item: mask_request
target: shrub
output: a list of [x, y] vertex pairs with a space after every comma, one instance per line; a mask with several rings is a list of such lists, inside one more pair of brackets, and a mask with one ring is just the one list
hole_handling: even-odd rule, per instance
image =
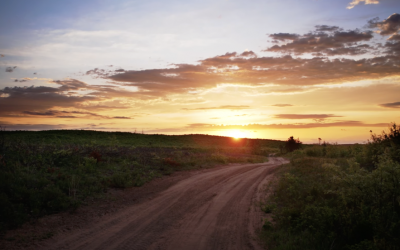
[[393, 123], [390, 128], [388, 132], [384, 131], [379, 135], [373, 134], [371, 133], [371, 140], [368, 142], [365, 156], [366, 158], [362, 165], [368, 169], [374, 169], [378, 167], [379, 161], [379, 157], [384, 153], [391, 159], [395, 161], [400, 163], [400, 127]]
[[292, 135], [291, 138], [290, 136], [285, 144], [285, 147], [288, 153], [289, 152], [293, 152], [293, 151], [301, 148], [302, 142], [301, 143], [299, 139], [294, 139], [294, 138]]
[[[274, 196], [270, 196], [270, 203], [275, 203], [279, 209], [272, 210], [274, 222], [264, 227], [264, 236], [270, 249], [389, 249], [398, 250], [400, 245], [400, 164], [397, 157], [399, 129], [394, 123], [389, 132], [382, 132], [380, 136], [372, 135], [371, 142], [365, 147], [366, 152], [358, 145], [347, 147], [335, 145], [325, 145], [326, 152], [325, 157], [313, 157], [320, 153], [316, 146], [305, 150], [307, 156], [293, 158], [274, 187]], [[373, 165], [373, 168], [366, 168], [360, 163]]]

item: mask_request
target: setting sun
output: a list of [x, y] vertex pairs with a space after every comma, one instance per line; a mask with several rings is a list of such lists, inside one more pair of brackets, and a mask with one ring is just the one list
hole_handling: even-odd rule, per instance
[[[240, 138], [285, 140], [292, 135], [306, 143], [319, 143], [318, 138], [334, 143], [364, 143], [369, 139], [369, 130], [382, 131], [392, 122], [399, 123], [400, 63], [400, 13], [392, 13], [400, 7], [400, 1], [389, 0], [373, 6], [358, 6], [382, 1], [378, 0], [304, 1], [287, 0], [279, 1], [257, 1], [250, 7], [246, 1], [222, 1], [211, 8], [202, 1], [176, 1], [167, 4], [163, 1], [155, 0], [143, 5], [125, 0], [101, 4], [94, 0], [80, 1], [20, 1], [7, 1], [2, 8], [9, 14], [0, 16], [3, 25], [0, 48], [0, 126], [10, 130], [85, 130], [138, 132], [146, 134], [165, 134], [170, 135], [205, 134]], [[288, 21], [286, 13], [288, 6], [297, 11]], [[29, 22], [17, 19], [29, 16]], [[105, 18], [98, 18], [99, 13], [106, 13]], [[223, 13], [219, 18], [213, 13]]]
[[246, 137], [245, 135], [246, 134], [242, 132], [237, 130], [232, 130], [234, 131], [231, 131], [228, 133], [230, 137], [233, 137], [234, 139], [238, 139]]

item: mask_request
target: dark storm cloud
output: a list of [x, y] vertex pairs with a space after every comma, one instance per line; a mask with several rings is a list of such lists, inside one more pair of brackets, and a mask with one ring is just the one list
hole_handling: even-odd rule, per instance
[[274, 115], [274, 118], [283, 119], [323, 119], [335, 117], [343, 117], [330, 114], [277, 114], [279, 115]]
[[363, 31], [357, 30], [343, 31], [335, 26], [328, 26], [324, 25], [322, 26], [316, 26], [316, 31], [303, 35], [283, 33], [271, 34], [270, 36], [276, 43], [278, 42], [290, 40], [288, 43], [280, 45], [275, 45], [265, 50], [266, 51], [275, 52], [294, 53], [296, 54], [311, 53], [315, 55], [326, 55], [330, 56], [337, 55], [357, 55], [367, 53], [371, 47], [367, 44], [360, 44], [360, 42], [365, 42], [373, 38], [373, 31]]
[[400, 102], [392, 102], [394, 103], [389, 103], [379, 104], [379, 106], [387, 108], [400, 108]]

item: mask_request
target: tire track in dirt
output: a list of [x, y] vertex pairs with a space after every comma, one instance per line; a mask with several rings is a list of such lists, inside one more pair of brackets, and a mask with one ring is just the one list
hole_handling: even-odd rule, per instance
[[139, 204], [127, 208], [94, 225], [89, 225], [68, 235], [59, 235], [48, 241], [44, 249], [255, 249], [259, 248], [255, 239], [255, 227], [260, 227], [261, 216], [259, 207], [255, 204], [259, 197], [260, 191], [265, 183], [272, 179], [273, 173], [278, 166], [286, 162], [281, 158], [275, 158], [271, 157], [269, 163], [237, 165], [215, 169], [189, 177], [166, 190], [160, 193], [154, 198]]

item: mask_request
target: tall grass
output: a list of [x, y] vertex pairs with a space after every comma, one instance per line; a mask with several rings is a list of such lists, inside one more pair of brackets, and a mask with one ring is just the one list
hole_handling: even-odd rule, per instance
[[[400, 163], [393, 152], [400, 147], [396, 142], [388, 143], [382, 143], [381, 136], [374, 135], [370, 143], [366, 145], [343, 146], [337, 145], [312, 146], [293, 153], [291, 163], [284, 167], [279, 180], [273, 184], [273, 194], [269, 200], [269, 207], [277, 207], [272, 212], [272, 220], [265, 223], [262, 236], [270, 249], [400, 249]], [[371, 157], [371, 149], [379, 148], [379, 154]], [[368, 163], [371, 159], [377, 159], [372, 169]]]
[[[247, 146], [227, 145], [220, 148], [203, 146], [193, 147], [176, 147], [168, 146], [171, 139], [174, 144], [175, 137], [128, 134], [124, 134], [128, 139], [124, 138], [119, 134], [98, 132], [98, 139], [94, 136], [96, 132], [90, 131], [15, 132], [0, 131], [0, 232], [4, 230], [18, 227], [25, 222], [45, 215], [67, 210], [73, 210], [83, 203], [87, 197], [92, 197], [100, 194], [110, 188], [125, 188], [139, 186], [157, 177], [178, 171], [234, 162], [259, 162], [266, 161], [265, 157], [248, 154], [252, 149]], [[151, 147], [143, 142], [147, 138], [151, 138]], [[211, 142], [217, 137], [210, 137]], [[225, 141], [230, 141], [225, 138], [219, 138]], [[134, 142], [136, 137], [140, 142]], [[125, 144], [119, 141], [125, 139]], [[206, 142], [205, 137], [200, 138]], [[133, 146], [127, 143], [132, 142]], [[189, 144], [195, 146], [198, 144]]]

